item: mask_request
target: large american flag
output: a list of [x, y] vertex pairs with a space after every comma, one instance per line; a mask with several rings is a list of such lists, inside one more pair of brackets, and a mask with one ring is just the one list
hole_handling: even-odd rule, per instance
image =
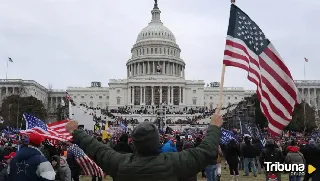
[[46, 125], [43, 121], [36, 117], [26, 113], [24, 113], [23, 116], [26, 122], [26, 130], [21, 131], [22, 133], [35, 132], [39, 133], [41, 135], [45, 138], [50, 140], [69, 141], [72, 139], [72, 135], [66, 131], [65, 126], [67, 124], [68, 120], [61, 121], [54, 123]]
[[298, 92], [290, 72], [282, 60], [280, 56], [270, 41], [266, 37], [262, 31], [254, 21], [250, 17], [234, 4], [232, 4], [230, 14], [229, 24], [226, 43], [226, 48], [224, 52], [224, 64], [227, 66], [234, 66], [246, 70], [248, 73], [248, 80], [249, 80], [257, 85], [257, 94], [261, 103], [260, 106], [263, 113], [269, 121], [268, 127], [269, 131], [272, 135], [280, 135], [284, 127], [288, 125], [292, 118], [292, 115], [295, 105], [301, 101], [298, 96]]
[[72, 156], [80, 167], [81, 167], [83, 174], [84, 175], [90, 175], [99, 177], [103, 178], [104, 174], [101, 168], [84, 153], [82, 149], [81, 149], [76, 145], [74, 144], [68, 148], [67, 153], [68, 151], [68, 156]]

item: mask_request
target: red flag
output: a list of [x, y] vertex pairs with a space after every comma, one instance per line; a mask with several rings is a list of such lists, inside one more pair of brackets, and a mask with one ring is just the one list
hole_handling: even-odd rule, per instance
[[248, 73], [247, 79], [257, 85], [257, 95], [260, 102], [261, 110], [268, 120], [268, 129], [272, 135], [277, 135], [281, 134], [284, 127], [290, 123], [295, 105], [300, 102], [298, 95], [298, 90], [295, 85], [293, 79], [289, 70], [272, 44], [265, 36], [261, 29], [258, 26], [250, 17], [234, 4], [231, 5], [231, 7], [228, 34], [226, 42], [226, 48], [224, 54], [224, 64], [227, 66], [234, 66], [246, 70]]

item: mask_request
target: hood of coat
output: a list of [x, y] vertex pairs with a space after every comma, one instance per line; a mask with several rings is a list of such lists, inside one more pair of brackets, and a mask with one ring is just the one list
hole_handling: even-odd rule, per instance
[[60, 157], [60, 167], [63, 167], [68, 166], [67, 162], [65, 157], [61, 156], [63, 157]]
[[159, 133], [157, 127], [153, 124], [149, 122], [143, 122], [133, 129], [132, 136], [133, 145], [135, 149], [139, 154], [146, 155], [155, 155], [160, 153], [160, 142]]

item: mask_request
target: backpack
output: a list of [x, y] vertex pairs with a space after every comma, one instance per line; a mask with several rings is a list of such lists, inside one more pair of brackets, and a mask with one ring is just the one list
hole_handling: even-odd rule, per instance
[[281, 156], [281, 152], [274, 150], [271, 151], [266, 153], [266, 156], [265, 161], [274, 163], [277, 162], [283, 162], [280, 160]]

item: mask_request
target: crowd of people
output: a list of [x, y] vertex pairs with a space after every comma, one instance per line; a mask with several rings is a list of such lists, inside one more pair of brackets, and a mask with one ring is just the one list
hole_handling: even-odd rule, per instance
[[[320, 170], [320, 140], [293, 137], [286, 139], [279, 137], [275, 139], [269, 138], [263, 147], [260, 140], [249, 136], [244, 136], [237, 139], [231, 139], [226, 145], [220, 142], [222, 118], [214, 114], [212, 122], [206, 131], [200, 131], [195, 133], [166, 131], [162, 134], [158, 132], [157, 126], [149, 122], [140, 123], [135, 129], [129, 132], [125, 132], [117, 138], [105, 139], [93, 132], [86, 132], [78, 128], [77, 123], [71, 120], [66, 129], [73, 134], [73, 142], [62, 142], [53, 145], [37, 133], [8, 138], [2, 137], [0, 144], [0, 157], [2, 161], [0, 175], [0, 181], [21, 181], [40, 180], [79, 181], [83, 171], [77, 162], [75, 155], [69, 153], [75, 144], [80, 148], [107, 174], [117, 181], [128, 180], [165, 180], [196, 181], [199, 171], [207, 181], [218, 181], [222, 179], [221, 169], [229, 169], [230, 179], [234, 181], [239, 180], [240, 170], [244, 170], [243, 178], [252, 173], [256, 178], [260, 174], [265, 174], [266, 180], [276, 178], [280, 181], [283, 172], [267, 172], [265, 162], [313, 165]], [[291, 181], [303, 181], [301, 176], [287, 174]], [[305, 181], [311, 178], [316, 181], [320, 179], [306, 172], [304, 177]], [[92, 176], [92, 181], [101, 181], [102, 177]]]
[[[118, 107], [118, 109], [110, 109], [112, 110], [105, 109], [101, 109], [101, 115], [106, 117], [97, 116], [95, 119], [99, 121], [104, 120], [108, 117], [114, 120], [118, 120], [118, 119], [122, 120], [125, 124], [139, 124], [139, 121], [136, 119], [130, 118], [132, 119], [122, 118], [121, 114], [122, 115], [137, 114], [141, 114], [152, 115], [150, 114], [158, 115], [163, 114], [163, 110], [159, 110], [161, 106], [147, 106], [147, 107], [135, 110], [130, 106], [125, 106], [127, 107]], [[166, 120], [167, 124], [198, 124], [197, 122], [202, 119], [209, 117], [214, 113], [214, 110], [211, 110], [207, 108], [200, 108], [196, 109], [190, 108], [185, 108], [182, 110], [177, 110], [177, 111], [169, 109], [164, 107], [164, 110], [166, 110], [165, 114], [169, 115], [167, 114], [173, 115], [171, 114], [180, 115], [187, 115], [185, 120], [179, 120], [175, 121], [168, 119]], [[87, 109], [91, 109], [94, 110], [99, 109], [101, 108], [95, 108], [87, 107]]]

